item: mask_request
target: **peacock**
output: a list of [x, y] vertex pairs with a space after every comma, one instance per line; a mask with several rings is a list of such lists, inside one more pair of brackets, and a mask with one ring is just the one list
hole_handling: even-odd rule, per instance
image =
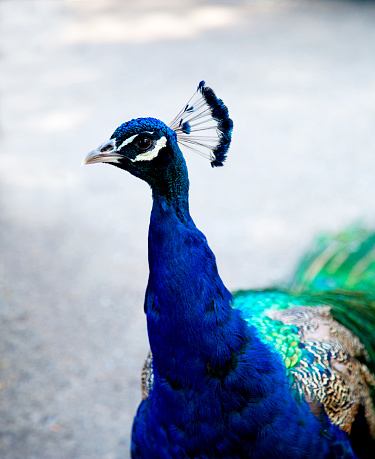
[[224, 102], [202, 80], [193, 96], [169, 125], [155, 118], [132, 119], [118, 127], [110, 138], [84, 158], [84, 164], [108, 163], [127, 171], [150, 184], [153, 199], [148, 238], [149, 275], [144, 304], [151, 351], [146, 360], [142, 375], [143, 397], [133, 423], [131, 449], [132, 458], [162, 459], [197, 458], [375, 458], [375, 233], [355, 226], [335, 236], [322, 236], [302, 261], [289, 288], [228, 292], [219, 275], [215, 258], [204, 235], [196, 226], [189, 212], [189, 184], [187, 167], [180, 146], [191, 148], [209, 159], [213, 167], [223, 166], [231, 141], [233, 123]]

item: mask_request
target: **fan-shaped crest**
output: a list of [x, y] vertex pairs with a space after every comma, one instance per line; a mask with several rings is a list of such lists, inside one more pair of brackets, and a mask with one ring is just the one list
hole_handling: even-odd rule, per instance
[[198, 86], [197, 90], [192, 97], [170, 124], [171, 129], [175, 131], [177, 135], [177, 141], [181, 144], [195, 151], [210, 160], [212, 167], [222, 166], [230, 145], [233, 123], [229, 116], [228, 110], [222, 100], [217, 98], [213, 90], [205, 85], [205, 81], [201, 81]]

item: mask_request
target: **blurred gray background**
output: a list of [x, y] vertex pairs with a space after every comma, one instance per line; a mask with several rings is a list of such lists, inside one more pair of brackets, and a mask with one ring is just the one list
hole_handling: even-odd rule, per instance
[[105, 165], [79, 166], [85, 154], [107, 139], [120, 123], [137, 116], [155, 116], [168, 123], [185, 104], [203, 78], [227, 104], [234, 122], [233, 142], [225, 168], [212, 169], [207, 161], [191, 152], [186, 153], [191, 179], [191, 213], [215, 252], [222, 277], [230, 289], [270, 286], [287, 280], [313, 236], [324, 230], [335, 231], [361, 219], [374, 227], [375, 157], [375, 6], [372, 2], [326, 1], [81, 0], [0, 0], [0, 61], [1, 101], [0, 150], [0, 281], [0, 458], [128, 458], [131, 423], [140, 399], [140, 372], [148, 347], [143, 301], [147, 277], [147, 236], [151, 197], [147, 185], [118, 169]]

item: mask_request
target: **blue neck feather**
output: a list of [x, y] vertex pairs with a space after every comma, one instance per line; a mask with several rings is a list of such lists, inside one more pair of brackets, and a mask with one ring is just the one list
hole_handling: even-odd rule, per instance
[[149, 458], [212, 457], [287, 457], [325, 457], [332, 446], [332, 434], [343, 440], [345, 434], [310, 412], [306, 403], [295, 398], [288, 384], [285, 369], [279, 356], [271, 352], [258, 338], [254, 329], [243, 320], [239, 312], [231, 307], [231, 295], [224, 285], [218, 273], [215, 258], [207, 243], [205, 236], [197, 229], [189, 213], [187, 170], [181, 154], [177, 156], [182, 159], [174, 163], [173, 180], [166, 179], [162, 188], [153, 188], [153, 204], [149, 232], [149, 261], [150, 273], [145, 302], [149, 339], [153, 354], [154, 386], [150, 396], [140, 406], [133, 428], [132, 456]]

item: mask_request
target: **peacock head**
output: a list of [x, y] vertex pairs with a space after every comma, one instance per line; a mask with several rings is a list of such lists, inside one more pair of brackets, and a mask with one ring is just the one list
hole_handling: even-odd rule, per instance
[[84, 160], [82, 164], [90, 164], [100, 162], [112, 164], [128, 171], [134, 175], [146, 181], [152, 185], [154, 181], [162, 170], [178, 161], [178, 156], [182, 156], [176, 141], [176, 133], [161, 121], [154, 118], [138, 118], [124, 123], [116, 129], [109, 140], [100, 145], [97, 149], [90, 152]]
[[171, 123], [169, 127], [160, 120], [153, 118], [139, 118], [126, 122], [117, 128], [110, 139], [88, 154], [82, 164], [90, 164], [99, 162], [108, 163], [126, 170], [149, 183], [154, 188], [169, 186], [175, 179], [185, 175], [180, 172], [186, 170], [185, 163], [179, 144], [189, 148], [208, 158], [213, 166], [222, 166], [230, 145], [233, 123], [229, 116], [227, 108], [221, 100], [217, 98], [213, 90], [202, 81], [198, 86], [197, 91]]

